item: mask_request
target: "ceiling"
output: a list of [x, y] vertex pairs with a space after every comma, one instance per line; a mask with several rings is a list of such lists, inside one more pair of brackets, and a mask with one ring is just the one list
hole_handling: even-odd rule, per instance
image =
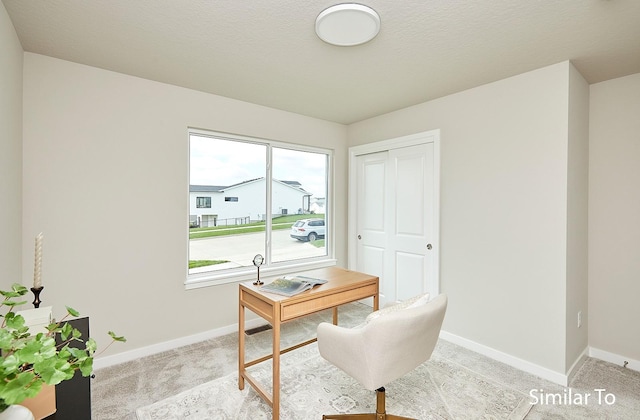
[[378, 12], [382, 21], [379, 35], [368, 43], [353, 47], [337, 47], [322, 42], [314, 33], [315, 18], [324, 9], [341, 1], [259, 0], [2, 0], [13, 23], [24, 50], [53, 57], [340, 123], [347, 124], [570, 59], [588, 82], [593, 83], [640, 72], [640, 0], [361, 0]]

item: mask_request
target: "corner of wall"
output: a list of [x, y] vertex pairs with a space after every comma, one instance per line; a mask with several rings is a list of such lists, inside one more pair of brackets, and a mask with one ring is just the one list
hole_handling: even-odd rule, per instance
[[588, 342], [588, 217], [589, 137], [589, 86], [585, 79], [571, 63], [567, 72], [569, 77], [568, 106], [567, 197], [567, 263], [566, 286], [566, 335], [565, 363], [567, 367], [575, 365], [575, 361], [583, 354]]
[[23, 106], [23, 50], [12, 23], [3, 4], [0, 3], [0, 59], [3, 69], [0, 73], [0, 138], [0, 167], [2, 171], [0, 178], [0, 195], [4, 203], [0, 207], [0, 287], [7, 288], [14, 282], [21, 282], [22, 278], [22, 181], [22, 136]]
[[637, 192], [640, 187], [640, 149], [638, 140], [640, 105], [640, 72], [591, 85], [589, 101], [589, 213], [588, 303], [589, 307], [588, 340], [589, 347], [599, 349], [605, 354], [623, 355], [625, 361], [640, 360], [640, 335], [631, 333], [640, 318], [640, 308], [637, 298], [640, 293], [640, 261], [637, 257], [637, 239], [640, 235], [640, 223], [637, 216], [640, 211], [640, 203]]

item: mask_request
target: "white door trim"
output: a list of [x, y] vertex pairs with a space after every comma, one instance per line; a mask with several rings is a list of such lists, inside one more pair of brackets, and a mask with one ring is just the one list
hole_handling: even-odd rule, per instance
[[430, 290], [432, 297], [440, 293], [440, 199], [440, 130], [437, 129], [382, 141], [355, 146], [349, 148], [349, 183], [348, 206], [348, 266], [351, 270], [356, 268], [357, 243], [356, 238], [356, 218], [357, 180], [357, 156], [427, 143], [433, 143], [434, 153], [434, 231], [433, 248], [434, 273], [437, 290]]

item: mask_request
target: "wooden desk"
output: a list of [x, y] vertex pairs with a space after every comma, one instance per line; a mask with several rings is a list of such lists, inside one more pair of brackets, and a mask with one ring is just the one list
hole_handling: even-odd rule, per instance
[[[280, 403], [280, 355], [316, 341], [315, 338], [285, 349], [280, 350], [280, 332], [281, 324], [326, 309], [333, 308], [333, 323], [338, 324], [338, 306], [370, 297], [373, 297], [373, 310], [377, 310], [379, 303], [379, 277], [335, 267], [330, 267], [304, 272], [305, 275], [330, 280], [326, 283], [292, 297], [283, 296], [261, 291], [259, 286], [255, 286], [250, 282], [239, 285], [239, 374], [238, 385], [240, 390], [244, 389], [245, 379], [273, 409], [273, 420], [279, 420]], [[272, 324], [273, 330], [273, 348], [271, 354], [249, 362], [245, 362], [245, 311], [246, 307]], [[273, 358], [272, 395], [247, 372], [246, 368]]]

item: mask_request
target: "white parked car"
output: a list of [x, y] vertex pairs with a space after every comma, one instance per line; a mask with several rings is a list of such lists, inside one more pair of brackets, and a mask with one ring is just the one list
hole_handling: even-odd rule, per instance
[[294, 225], [291, 227], [290, 236], [295, 239], [302, 241], [314, 241], [320, 238], [325, 238], [325, 223], [324, 219], [304, 219], [296, 221]]

